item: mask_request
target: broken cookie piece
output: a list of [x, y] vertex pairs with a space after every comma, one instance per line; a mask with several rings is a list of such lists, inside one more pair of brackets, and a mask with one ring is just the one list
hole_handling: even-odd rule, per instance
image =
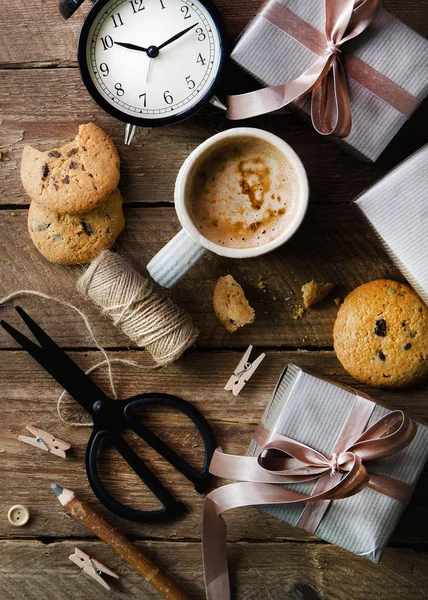
[[318, 283], [313, 280], [302, 286], [303, 299], [304, 307], [308, 308], [314, 305], [324, 299], [332, 290], [336, 285], [332, 283]]
[[242, 288], [231, 275], [227, 275], [218, 279], [214, 292], [213, 304], [215, 313], [219, 320], [228, 332], [233, 333], [239, 328], [254, 322], [255, 316], [254, 309], [250, 306]]

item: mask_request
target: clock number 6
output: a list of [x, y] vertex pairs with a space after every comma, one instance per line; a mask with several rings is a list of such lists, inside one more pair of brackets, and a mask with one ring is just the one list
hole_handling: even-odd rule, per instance
[[164, 99], [166, 103], [170, 105], [171, 104], [173, 103], [173, 98], [168, 90], [164, 92]]
[[194, 81], [189, 77], [191, 76], [187, 76], [185, 79], [189, 89], [194, 89], [196, 85]]
[[114, 87], [115, 87], [116, 92], [117, 96], [121, 97], [122, 96], [126, 93], [125, 92], [123, 88], [121, 83], [116, 83]]
[[206, 35], [203, 30], [203, 29], [199, 27], [200, 28], [196, 28], [195, 31], [198, 35], [198, 39], [199, 41], [203, 41], [206, 39]]

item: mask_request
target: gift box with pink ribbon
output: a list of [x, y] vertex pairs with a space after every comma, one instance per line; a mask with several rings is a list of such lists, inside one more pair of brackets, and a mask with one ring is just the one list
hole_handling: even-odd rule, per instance
[[341, 138], [361, 156], [375, 161], [428, 93], [428, 41], [383, 9], [380, 0], [268, 0], [241, 36], [232, 53], [232, 59], [267, 88], [229, 98], [228, 118], [241, 119], [277, 110], [291, 103], [309, 113], [316, 131], [324, 135], [332, 133]]
[[207, 596], [208, 600], [226, 600], [230, 598], [226, 545], [226, 526], [221, 513], [234, 508], [254, 506], [323, 539], [374, 561], [378, 561], [410, 497], [428, 456], [428, 427], [415, 422], [401, 411], [391, 411], [377, 404], [365, 395], [308, 373], [290, 363], [285, 369], [255, 433], [246, 456], [227, 455], [218, 449], [215, 453], [209, 470], [217, 476], [237, 481], [214, 490], [205, 499], [203, 525], [203, 549]]
[[428, 145], [426, 145], [385, 176], [357, 198], [356, 203], [368, 219], [391, 258], [413, 286], [428, 306], [428, 271], [427, 267], [428, 259], [428, 204], [427, 200], [428, 180]]

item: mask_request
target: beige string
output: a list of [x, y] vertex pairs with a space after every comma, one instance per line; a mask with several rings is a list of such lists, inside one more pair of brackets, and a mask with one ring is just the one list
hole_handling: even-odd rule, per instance
[[178, 359], [187, 348], [193, 344], [199, 333], [198, 329], [194, 326], [190, 316], [174, 304], [164, 292], [155, 288], [154, 283], [149, 279], [143, 277], [118, 255], [109, 251], [105, 251], [92, 261], [77, 283], [78, 290], [87, 296], [100, 308], [102, 313], [109, 317], [117, 327], [140, 347], [145, 347], [159, 366], [164, 366]]
[[[61, 405], [65, 397], [69, 395], [67, 391], [63, 390], [57, 401], [57, 413], [61, 421], [68, 425], [76, 427], [93, 427], [93, 421], [84, 422], [76, 421], [72, 422], [65, 418], [61, 413]], [[145, 369], [141, 365], [134, 361], [126, 359], [116, 358], [106, 360], [102, 361], [94, 365], [84, 372], [88, 375], [97, 369], [106, 364], [108, 364], [110, 370], [112, 363], [120, 363], [124, 364], [140, 369]], [[74, 400], [72, 402], [73, 406], [77, 406]], [[114, 398], [117, 399], [115, 392], [114, 394]]]
[[32, 290], [19, 290], [5, 297], [0, 300], [0, 306], [4, 305], [18, 297], [28, 295], [32, 295], [52, 301], [56, 302], [77, 312], [84, 322], [87, 329], [98, 350], [104, 355], [105, 359], [102, 364], [108, 364], [108, 369], [109, 381], [112, 393], [115, 398], [117, 398], [111, 366], [111, 362], [105, 350], [100, 343], [93, 332], [89, 319], [82, 311], [72, 304], [59, 298], [51, 296], [41, 292]]

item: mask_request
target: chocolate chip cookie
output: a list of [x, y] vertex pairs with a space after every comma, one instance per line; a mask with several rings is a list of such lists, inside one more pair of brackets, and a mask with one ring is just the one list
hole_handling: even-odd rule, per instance
[[255, 316], [254, 309], [250, 306], [242, 288], [231, 275], [227, 275], [218, 279], [214, 292], [214, 296], [213, 300], [214, 310], [219, 320], [228, 332], [233, 332], [243, 326], [254, 322]]
[[63, 215], [89, 212], [101, 204], [117, 187], [120, 176], [120, 161], [116, 148], [108, 134], [93, 123], [79, 126], [79, 133], [73, 141], [60, 148], [42, 152], [31, 146], [24, 146], [21, 167], [21, 180], [27, 194], [42, 207]]
[[70, 215], [66, 214], [60, 215], [34, 202], [31, 203], [28, 218], [28, 229], [33, 242], [42, 255], [51, 262], [68, 265], [88, 263], [102, 251], [111, 248], [118, 236], [124, 228], [125, 222], [122, 210], [122, 198], [119, 191], [115, 190], [99, 207], [87, 213]]
[[428, 308], [411, 288], [401, 283], [390, 280], [375, 280], [357, 288], [346, 297], [338, 313], [333, 331], [334, 345], [338, 358], [346, 370], [358, 380], [376, 387], [404, 387], [423, 379], [428, 373]]

